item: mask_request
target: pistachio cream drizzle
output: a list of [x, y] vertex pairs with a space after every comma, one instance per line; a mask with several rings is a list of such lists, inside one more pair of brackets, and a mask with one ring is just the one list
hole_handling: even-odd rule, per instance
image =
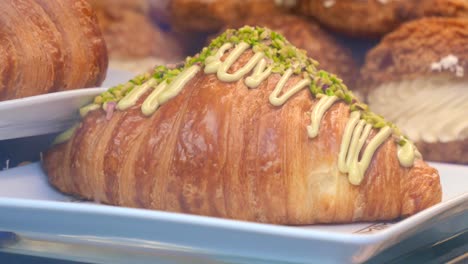
[[367, 124], [364, 120], [360, 120], [360, 111], [355, 111], [351, 113], [349, 121], [347, 123], [343, 136], [338, 159], [338, 167], [341, 172], [348, 173], [348, 178], [351, 184], [359, 185], [363, 178], [364, 174], [370, 163], [372, 157], [376, 149], [391, 135], [392, 131], [390, 127], [386, 126], [380, 129], [376, 136], [373, 137], [365, 149], [365, 150], [360, 161], [359, 159], [359, 155], [366, 141], [370, 134], [373, 125]]
[[[360, 103], [341, 81], [337, 77], [322, 70], [317, 70], [317, 62], [307, 57], [304, 51], [299, 50], [290, 44], [284, 37], [277, 33], [264, 28], [253, 28], [247, 26], [237, 30], [228, 30], [213, 41], [196, 56], [187, 58], [184, 64], [169, 68], [162, 66], [157, 67], [152, 74], [146, 74], [140, 75], [125, 84], [114, 87], [97, 97], [92, 104], [84, 107], [79, 111], [83, 117], [89, 112], [102, 108], [106, 109], [109, 102], [117, 102], [117, 110], [124, 110], [135, 105], [143, 95], [149, 94], [143, 101], [141, 110], [144, 115], [151, 115], [162, 105], [179, 94], [191, 79], [197, 75], [203, 67], [204, 74], [215, 74], [220, 81], [227, 82], [235, 82], [242, 79], [248, 88], [255, 89], [272, 74], [278, 74], [282, 76], [269, 96], [269, 102], [274, 106], [282, 106], [292, 97], [304, 89], [310, 90], [313, 96], [319, 100], [311, 112], [311, 123], [307, 128], [307, 134], [311, 139], [318, 135], [321, 121], [328, 109], [336, 102], [342, 100], [350, 106], [351, 114], [343, 135], [338, 160], [338, 167], [341, 173], [348, 173], [349, 182], [356, 185], [360, 184], [377, 148], [393, 134], [398, 148], [397, 155], [401, 165], [407, 167], [412, 166], [415, 158], [419, 157], [418, 153], [412, 142], [403, 137], [395, 126], [369, 110], [367, 105]], [[235, 72], [228, 71], [245, 52], [254, 51], [248, 62]], [[284, 91], [286, 85], [293, 76], [298, 76], [302, 79]], [[369, 140], [372, 128], [379, 129], [376, 135]], [[71, 136], [72, 132], [61, 136], [61, 141]]]
[[335, 96], [323, 96], [322, 94], [321, 98], [313, 110], [311, 116], [311, 125], [307, 127], [308, 136], [312, 138], [317, 136], [319, 131], [319, 126], [321, 122], [321, 120], [326, 111], [331, 107], [333, 103], [337, 101], [339, 98]]
[[77, 124], [75, 124], [71, 127], [57, 136], [54, 140], [52, 144], [54, 144], [53, 145], [62, 143], [68, 141], [73, 135], [76, 130], [80, 125], [78, 122]]

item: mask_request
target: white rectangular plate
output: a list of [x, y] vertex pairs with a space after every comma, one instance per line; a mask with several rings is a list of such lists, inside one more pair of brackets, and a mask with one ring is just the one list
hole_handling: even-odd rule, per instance
[[[209, 261], [221, 261], [259, 263], [285, 262], [290, 263], [331, 262], [344, 263], [365, 261], [386, 249], [420, 232], [443, 234], [447, 237], [468, 227], [468, 166], [464, 166], [432, 163], [440, 172], [443, 191], [443, 202], [413, 216], [398, 222], [386, 223], [364, 223], [341, 225], [321, 225], [297, 227], [262, 224], [182, 214], [109, 206], [90, 203], [77, 203], [70, 197], [61, 194], [49, 186], [39, 163], [0, 172], [0, 230], [18, 234], [19, 239], [3, 247], [0, 240], [0, 251], [13, 252], [93, 262], [111, 261], [113, 263], [123, 263], [128, 262], [151, 263], [158, 259], [162, 263], [177, 263], [181, 262], [212, 263]], [[405, 246], [405, 250], [410, 251], [429, 242], [426, 238]]]

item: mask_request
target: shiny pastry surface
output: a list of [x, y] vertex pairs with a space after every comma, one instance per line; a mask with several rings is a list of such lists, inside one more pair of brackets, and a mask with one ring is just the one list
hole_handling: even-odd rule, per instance
[[96, 17], [90, 5], [84, 0], [74, 1], [70, 0], [58, 1], [34, 0], [26, 0], [22, 1], [0, 1], [0, 69], [0, 101], [71, 89], [99, 86], [105, 78], [107, 67], [107, 54], [106, 47], [97, 23]]

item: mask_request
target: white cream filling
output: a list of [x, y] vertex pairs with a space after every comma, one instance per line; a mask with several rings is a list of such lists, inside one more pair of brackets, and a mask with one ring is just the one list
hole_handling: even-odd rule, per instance
[[434, 78], [422, 78], [410, 81], [406, 81], [394, 82], [380, 85], [369, 94], [368, 98], [370, 109], [396, 124], [408, 138], [414, 141], [423, 141], [431, 143], [438, 142], [445, 142], [461, 140], [468, 138], [468, 83], [461, 80], [450, 80], [432, 77]]

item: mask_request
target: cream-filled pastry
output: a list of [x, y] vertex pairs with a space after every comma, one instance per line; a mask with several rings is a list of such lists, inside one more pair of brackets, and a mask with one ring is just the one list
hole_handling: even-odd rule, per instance
[[415, 142], [425, 159], [436, 161], [462, 163], [468, 163], [468, 118], [466, 118], [468, 109], [468, 81], [466, 77], [466, 63], [468, 56], [466, 48], [468, 44], [468, 19], [431, 18], [416, 21], [406, 24], [383, 39], [381, 43], [368, 53], [365, 64], [361, 73], [361, 84], [364, 88], [370, 109], [396, 123], [407, 137]]

